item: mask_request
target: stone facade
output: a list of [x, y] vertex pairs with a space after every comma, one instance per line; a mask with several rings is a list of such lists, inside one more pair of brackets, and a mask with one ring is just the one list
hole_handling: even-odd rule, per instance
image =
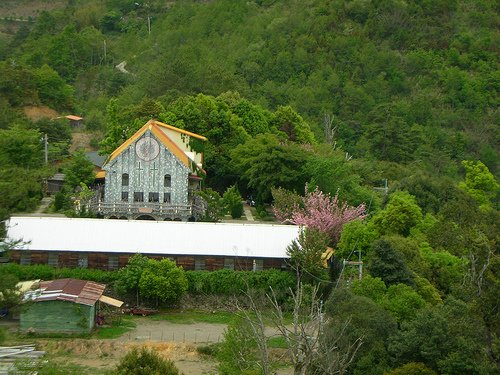
[[[193, 205], [194, 200], [192, 192], [199, 189], [201, 180], [200, 176], [202, 155], [193, 151], [189, 145], [190, 135], [179, 129], [151, 120], [132, 137], [114, 152], [103, 167], [105, 174], [104, 194], [98, 202], [94, 202], [93, 209], [106, 218], [129, 219], [176, 220], [183, 221], [196, 219], [198, 212]], [[205, 138], [191, 133], [190, 134], [203, 139]]]

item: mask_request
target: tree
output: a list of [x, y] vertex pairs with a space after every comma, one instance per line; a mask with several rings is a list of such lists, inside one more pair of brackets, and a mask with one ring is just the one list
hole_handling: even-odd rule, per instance
[[139, 306], [139, 283], [143, 272], [146, 268], [148, 264], [148, 258], [138, 253], [131, 257], [130, 257], [126, 266], [118, 271], [118, 276], [115, 282], [115, 287], [118, 293], [124, 295], [131, 293], [136, 294], [136, 302]]
[[289, 140], [294, 142], [307, 144], [311, 144], [315, 143], [314, 136], [309, 126], [300, 115], [289, 106], [281, 106], [272, 114], [271, 121], [271, 126], [275, 127], [278, 131], [284, 132]]
[[387, 291], [387, 299], [385, 302], [385, 306], [393, 315], [398, 322], [406, 321], [414, 319], [417, 313], [418, 309], [425, 307], [425, 302], [423, 299], [414, 289], [407, 285], [403, 284], [394, 284], [389, 287]]
[[[13, 307], [17, 305], [21, 302], [21, 295], [18, 289], [17, 284], [19, 281], [17, 277], [7, 271], [3, 271], [0, 267], [0, 308], [9, 308]], [[0, 252], [0, 257], [2, 254]]]
[[413, 276], [407, 268], [400, 253], [395, 250], [387, 239], [383, 238], [376, 241], [373, 245], [373, 250], [368, 267], [370, 274], [374, 277], [379, 277], [384, 281], [386, 285], [391, 285], [401, 283], [409, 285], [414, 285]]
[[271, 191], [273, 199], [273, 211], [277, 219], [282, 222], [289, 220], [292, 216], [297, 207], [301, 207], [302, 201], [302, 197], [295, 192], [290, 191], [280, 187], [272, 188]]
[[188, 289], [188, 282], [182, 267], [177, 267], [174, 261], [164, 258], [158, 261], [149, 258], [146, 266], [141, 275], [139, 282], [139, 288], [141, 296], [153, 300], [160, 301], [164, 303], [176, 303]]
[[222, 198], [218, 192], [210, 188], [207, 188], [201, 191], [197, 191], [196, 194], [202, 198], [206, 205], [206, 209], [204, 215], [201, 220], [211, 222], [217, 222], [224, 217], [225, 211], [225, 207]]
[[[329, 297], [325, 305], [327, 314], [330, 318], [330, 322], [325, 328], [326, 334], [338, 337], [344, 327], [346, 328], [338, 345], [342, 347], [352, 345], [358, 338], [362, 337], [362, 344], [356, 353], [349, 372], [355, 374], [377, 374], [382, 375], [390, 366], [390, 358], [387, 349], [387, 342], [390, 336], [397, 332], [397, 323], [391, 314], [384, 309], [382, 305], [362, 295], [354, 295], [347, 289], [335, 289]], [[346, 326], [342, 325], [345, 321], [350, 323]]]
[[321, 255], [327, 251], [329, 239], [327, 235], [313, 228], [306, 228], [302, 231], [301, 231], [297, 240], [293, 240], [291, 244], [287, 248], [287, 254], [289, 255], [292, 266], [300, 276], [302, 280], [316, 284], [318, 280], [326, 279], [327, 277], [326, 268]]
[[407, 192], [402, 191], [391, 194], [389, 201], [384, 209], [377, 214], [373, 219], [373, 222], [381, 234], [399, 234], [405, 236], [409, 235], [410, 229], [418, 224], [422, 219], [422, 212], [420, 208], [417, 204], [415, 198]]
[[480, 161], [475, 162], [473, 161], [463, 160], [462, 164], [466, 171], [465, 182], [460, 182], [459, 187], [469, 194], [479, 203], [482, 208], [490, 208], [492, 204], [492, 200], [497, 197], [499, 190], [499, 185], [490, 171], [487, 166]]
[[15, 166], [28, 169], [39, 168], [41, 167], [43, 158], [42, 143], [42, 138], [40, 133], [36, 130], [26, 129], [18, 125], [15, 125], [10, 128], [4, 130], [0, 129], [0, 164], [3, 166]]
[[222, 202], [227, 210], [230, 214], [233, 219], [238, 219], [242, 217], [243, 211], [243, 200], [235, 184], [227, 189], [224, 193], [222, 197]]
[[400, 331], [391, 337], [389, 344], [389, 351], [393, 357], [395, 366], [410, 362], [421, 362], [438, 373], [457, 374], [468, 373], [472, 374], [495, 373], [497, 366], [488, 354], [484, 324], [464, 302], [449, 297], [444, 304], [422, 309], [416, 313], [415, 319], [402, 323]]
[[111, 373], [115, 375], [181, 375], [181, 374], [172, 361], [161, 357], [155, 350], [144, 347], [140, 349], [133, 347], [121, 360], [114, 370]]
[[94, 166], [86, 156], [84, 150], [78, 150], [73, 154], [71, 159], [67, 165], [64, 169], [65, 177], [65, 185], [72, 191], [82, 183], [89, 185], [93, 183], [95, 178]]
[[241, 145], [237, 146], [231, 153], [231, 160], [235, 170], [239, 173], [241, 179], [247, 182], [247, 187], [256, 191], [257, 201], [268, 201], [271, 197], [271, 187], [281, 187], [299, 191], [302, 187], [307, 179], [306, 172], [303, 168], [307, 155], [307, 151], [299, 145], [289, 142], [282, 142], [276, 135], [270, 134], [260, 134]]
[[[365, 218], [365, 205], [361, 204], [356, 207], [351, 207], [345, 202], [340, 202], [339, 198], [337, 193], [333, 198], [329, 194], [325, 194], [317, 188], [311, 192], [308, 191], [303, 198], [303, 207], [297, 207], [289, 219], [292, 222], [297, 225], [304, 225], [309, 228], [317, 230], [327, 235], [331, 246], [336, 246], [338, 242], [343, 226], [347, 223], [359, 219]], [[308, 190], [306, 184], [306, 191]]]

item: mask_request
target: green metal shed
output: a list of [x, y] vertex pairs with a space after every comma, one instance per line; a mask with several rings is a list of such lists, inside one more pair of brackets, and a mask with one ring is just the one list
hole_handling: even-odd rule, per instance
[[87, 333], [91, 331], [94, 326], [96, 311], [96, 303], [100, 299], [105, 288], [105, 285], [83, 280], [71, 279], [59, 279], [40, 283], [40, 289], [30, 292], [26, 296], [26, 303], [21, 310], [20, 319], [20, 327], [21, 331], [74, 333]]

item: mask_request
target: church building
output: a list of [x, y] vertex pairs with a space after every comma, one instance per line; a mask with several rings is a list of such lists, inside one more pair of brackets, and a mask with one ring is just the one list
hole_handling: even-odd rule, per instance
[[103, 167], [105, 181], [103, 194], [91, 205], [91, 209], [105, 218], [113, 219], [195, 221], [204, 211], [199, 199], [193, 193], [201, 188], [201, 181], [205, 173], [203, 169], [203, 154], [194, 149], [193, 144], [206, 141], [205, 137], [151, 119], [131, 137], [110, 154]]

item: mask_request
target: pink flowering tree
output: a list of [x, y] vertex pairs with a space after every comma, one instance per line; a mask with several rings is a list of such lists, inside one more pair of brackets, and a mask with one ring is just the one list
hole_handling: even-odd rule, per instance
[[338, 193], [333, 197], [324, 193], [317, 188], [313, 191], [309, 193], [306, 185], [306, 193], [302, 200], [302, 205], [296, 205], [294, 210], [289, 211], [286, 216], [278, 207], [274, 207], [276, 216], [282, 220], [291, 222], [297, 225], [303, 225], [310, 229], [314, 229], [327, 235], [332, 246], [334, 246], [338, 243], [343, 226], [347, 223], [357, 219], [362, 219], [366, 217], [366, 208], [364, 203], [356, 207], [350, 206], [345, 202], [339, 200]]

